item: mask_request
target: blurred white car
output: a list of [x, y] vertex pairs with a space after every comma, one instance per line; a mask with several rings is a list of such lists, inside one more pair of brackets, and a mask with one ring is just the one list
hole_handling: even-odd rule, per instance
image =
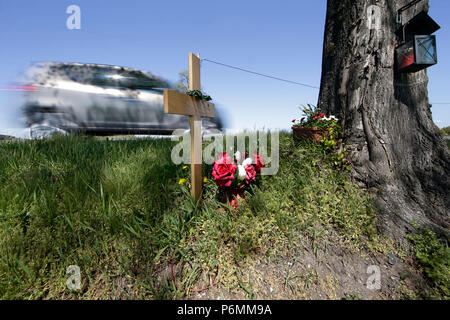
[[[24, 86], [26, 89], [24, 112], [27, 124], [31, 127], [40, 126], [48, 126], [58, 128], [68, 132], [81, 131], [90, 134], [106, 135], [113, 134], [170, 134], [176, 129], [189, 129], [189, 121], [187, 116], [168, 114], [164, 113], [163, 98], [163, 89], [173, 87], [166, 81], [143, 71], [123, 67], [94, 64], [71, 63], [38, 63], [31, 67], [26, 74]], [[222, 123], [218, 113], [215, 118], [204, 118], [202, 124], [203, 130], [222, 129]]]

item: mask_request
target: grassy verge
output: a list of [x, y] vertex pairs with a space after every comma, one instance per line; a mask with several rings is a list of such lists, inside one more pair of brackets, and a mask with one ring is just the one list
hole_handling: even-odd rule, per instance
[[[47, 141], [8, 142], [3, 144], [0, 156], [0, 297], [4, 299], [103, 298], [169, 299], [187, 297], [192, 289], [198, 289], [199, 282], [209, 285], [219, 282], [231, 290], [251, 291], [239, 276], [240, 265], [256, 256], [273, 259], [283, 254], [299, 250], [302, 241], [311, 241], [316, 248], [325, 246], [331, 237], [350, 250], [363, 249], [384, 252], [391, 245], [375, 231], [376, 213], [372, 210], [369, 197], [350, 183], [347, 174], [334, 167], [320, 147], [306, 144], [295, 144], [290, 135], [282, 134], [280, 138], [280, 169], [277, 175], [263, 177], [260, 186], [254, 189], [236, 214], [216, 200], [217, 187], [211, 179], [210, 168], [205, 167], [206, 182], [202, 207], [196, 207], [189, 195], [189, 182], [179, 185], [180, 178], [189, 178], [189, 168], [171, 163], [170, 156], [174, 142], [163, 140], [102, 141], [81, 137], [57, 137]], [[80, 292], [68, 292], [66, 268], [75, 264], [81, 269], [82, 283]]]

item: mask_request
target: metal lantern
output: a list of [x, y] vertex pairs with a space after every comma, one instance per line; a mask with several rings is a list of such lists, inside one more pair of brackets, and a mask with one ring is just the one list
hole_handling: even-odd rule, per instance
[[[401, 21], [401, 13], [412, 5], [410, 4], [399, 10], [398, 22], [401, 26], [396, 33], [403, 42], [396, 48], [396, 62], [398, 72], [415, 72], [424, 69], [437, 63], [436, 37], [431, 34], [441, 28], [427, 13], [423, 11], [413, 17], [413, 18], [403, 25]], [[412, 3], [416, 3], [419, 1], [415, 1]]]
[[414, 35], [412, 39], [406, 43], [402, 45], [396, 49], [397, 55], [397, 64], [399, 72], [415, 72], [424, 69], [437, 63], [436, 41], [436, 37], [433, 35]]

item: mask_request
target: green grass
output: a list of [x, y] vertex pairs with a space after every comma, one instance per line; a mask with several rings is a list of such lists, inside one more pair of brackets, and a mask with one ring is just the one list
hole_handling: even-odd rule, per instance
[[[217, 187], [211, 179], [210, 167], [204, 166], [204, 173], [209, 179], [205, 184], [203, 205], [197, 208], [189, 194], [189, 183], [178, 185], [179, 178], [189, 178], [189, 170], [170, 161], [171, 150], [175, 143], [167, 140], [142, 139], [129, 141], [104, 141], [83, 137], [58, 137], [45, 141], [5, 142], [1, 144], [0, 163], [0, 299], [123, 298], [167, 299], [188, 297], [190, 290], [198, 287], [199, 283], [219, 282], [232, 290], [243, 289], [238, 269], [254, 256], [270, 259], [300, 249], [302, 241], [310, 241], [317, 247], [326, 245], [328, 239], [335, 239], [349, 249], [363, 248], [381, 251], [385, 250], [386, 243], [375, 231], [376, 214], [371, 207], [369, 197], [350, 183], [347, 173], [333, 167], [324, 151], [318, 146], [294, 143], [290, 135], [280, 134], [280, 169], [277, 175], [262, 177], [260, 185], [250, 193], [237, 214], [217, 201]], [[66, 267], [77, 264], [81, 269], [82, 287], [80, 292], [70, 292], [66, 287]], [[175, 261], [177, 286], [166, 272]]]
[[430, 289], [422, 295], [426, 298], [434, 298], [432, 297], [448, 299], [450, 296], [450, 249], [446, 243], [438, 239], [436, 235], [430, 230], [424, 229], [417, 233], [408, 237], [414, 246], [413, 249], [416, 260], [422, 271], [430, 282]]

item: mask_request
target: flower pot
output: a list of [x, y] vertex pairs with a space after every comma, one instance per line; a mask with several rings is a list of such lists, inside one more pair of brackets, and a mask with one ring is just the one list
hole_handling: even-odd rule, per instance
[[300, 127], [294, 126], [292, 127], [293, 131], [293, 138], [296, 139], [307, 139], [311, 140], [315, 142], [320, 142], [325, 137], [328, 135], [328, 129], [319, 129], [315, 127]]
[[243, 200], [246, 201], [245, 193], [243, 188], [227, 188], [222, 194], [220, 198], [220, 202], [224, 203], [228, 203], [228, 205], [232, 207], [237, 211], [238, 211], [238, 209], [239, 201]]

